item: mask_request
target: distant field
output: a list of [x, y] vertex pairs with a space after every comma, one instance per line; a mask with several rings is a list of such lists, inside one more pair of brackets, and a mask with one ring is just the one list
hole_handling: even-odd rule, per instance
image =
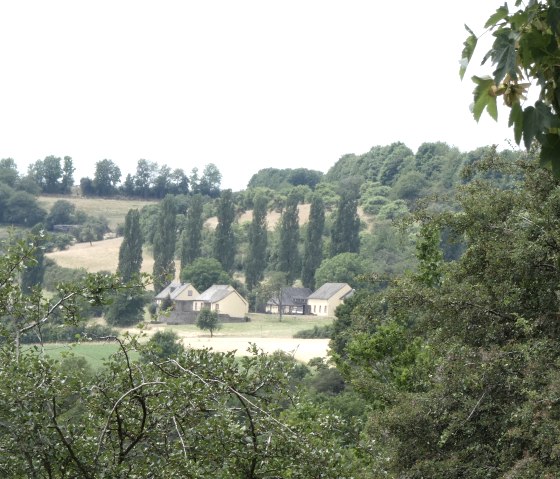
[[[50, 357], [54, 359], [61, 359], [65, 353], [71, 353], [77, 357], [84, 357], [94, 369], [98, 369], [103, 366], [104, 361], [111, 355], [118, 351], [119, 345], [115, 343], [80, 343], [76, 344], [58, 343], [54, 343], [52, 344], [45, 344], [45, 353]], [[130, 353], [131, 359], [136, 360], [139, 356], [137, 352], [134, 351]]]
[[129, 209], [140, 209], [144, 206], [150, 204], [155, 204], [151, 201], [120, 199], [86, 198], [77, 196], [68, 195], [59, 197], [51, 196], [39, 196], [38, 201], [43, 208], [49, 210], [56, 201], [61, 199], [66, 200], [74, 204], [76, 208], [82, 210], [88, 214], [96, 216], [101, 215], [108, 219], [110, 229], [114, 231], [118, 224], [124, 224], [125, 217]]
[[[100, 241], [95, 241], [91, 243], [77, 243], [63, 251], [57, 251], [45, 254], [47, 257], [53, 260], [60, 266], [70, 268], [84, 268], [89, 272], [108, 271], [115, 272], [118, 264], [118, 259], [119, 249], [122, 242], [122, 238], [116, 238]], [[146, 249], [143, 250], [143, 261], [141, 271], [151, 273], [153, 269], [153, 258], [150, 252]]]

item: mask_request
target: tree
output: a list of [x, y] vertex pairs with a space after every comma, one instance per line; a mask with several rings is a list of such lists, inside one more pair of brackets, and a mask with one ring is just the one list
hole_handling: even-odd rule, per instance
[[[372, 474], [393, 477], [428, 477], [436, 479], [470, 477], [557, 477], [560, 472], [554, 449], [560, 427], [558, 397], [560, 346], [557, 322], [558, 300], [555, 287], [559, 271], [558, 226], [558, 180], [548, 171], [537, 166], [533, 158], [512, 162], [494, 155], [475, 166], [475, 172], [495, 169], [516, 182], [517, 188], [504, 187], [491, 178], [467, 183], [457, 194], [457, 211], [436, 214], [433, 209], [417, 211], [415, 219], [421, 223], [418, 256], [421, 266], [417, 274], [402, 277], [379, 294], [362, 296], [338, 317], [331, 345], [337, 365], [348, 382], [357, 388], [373, 409], [368, 419], [371, 444], [386, 440], [372, 466]], [[443, 264], [438, 235], [443, 227], [459, 238], [465, 238], [465, 253], [457, 260]]]
[[32, 260], [21, 273], [21, 289], [24, 294], [29, 294], [32, 290], [32, 288], [41, 288], [42, 286], [45, 270], [44, 244], [46, 240], [43, 229], [43, 225], [39, 223], [32, 228], [31, 231], [32, 237], [36, 240], [33, 244], [33, 252], [34, 256]]
[[63, 160], [62, 172], [61, 185], [60, 187], [61, 193], [66, 194], [71, 193], [72, 189], [74, 185], [74, 179], [73, 174], [75, 170], [73, 163], [72, 158], [66, 155]]
[[360, 220], [357, 211], [357, 202], [358, 200], [356, 192], [348, 188], [341, 190], [337, 209], [335, 216], [334, 223], [331, 230], [331, 237], [330, 256], [332, 257], [345, 252], [358, 253], [360, 245], [359, 233], [360, 227]]
[[304, 249], [302, 272], [301, 275], [303, 286], [311, 289], [315, 289], [315, 271], [320, 266], [323, 256], [323, 236], [325, 217], [324, 204], [322, 198], [318, 195], [314, 195], [311, 203], [309, 221], [307, 227]]
[[216, 228], [213, 252], [213, 256], [220, 262], [224, 270], [229, 273], [233, 272], [236, 247], [233, 227], [233, 223], [235, 219], [235, 208], [231, 189], [227, 189], [222, 192], [218, 202], [217, 211], [218, 224]]
[[217, 198], [220, 194], [220, 187], [222, 176], [215, 164], [211, 163], [206, 165], [203, 171], [203, 174], [198, 184], [198, 191], [200, 194], [209, 196], [213, 198]]
[[16, 191], [6, 200], [6, 210], [4, 213], [4, 221], [10, 223], [30, 227], [45, 220], [47, 212], [38, 205], [36, 198], [32, 195], [23, 191]]
[[57, 200], [52, 206], [49, 213], [46, 218], [46, 228], [51, 231], [55, 225], [68, 225], [77, 224], [75, 216], [76, 208], [74, 204], [66, 200]]
[[136, 173], [134, 180], [136, 194], [141, 196], [145, 199], [151, 195], [151, 190], [157, 169], [157, 164], [154, 162], [150, 162], [144, 159], [140, 159], [137, 164]]
[[95, 166], [95, 175], [93, 181], [93, 187], [97, 196], [111, 196], [115, 194], [117, 190], [117, 186], [120, 181], [121, 175], [120, 169], [112, 160], [104, 159], [105, 160], [98, 161]]
[[251, 290], [263, 279], [266, 267], [267, 253], [267, 208], [268, 202], [266, 197], [262, 194], [257, 194], [253, 201], [253, 217], [249, 228], [248, 237], [249, 246], [248, 257], [246, 267], [246, 284], [248, 289]]
[[220, 327], [219, 322], [219, 317], [217, 311], [212, 311], [208, 308], [202, 308], [200, 312], [197, 317], [196, 324], [199, 329], [206, 330], [210, 331], [210, 337], [213, 337], [213, 332]]
[[59, 193], [61, 189], [60, 181], [62, 177], [63, 173], [61, 162], [61, 158], [52, 156], [47, 156], [42, 163], [42, 177], [43, 193]]
[[4, 158], [0, 160], [0, 183], [3, 183], [13, 188], [15, 187], [19, 179], [19, 175], [15, 161], [11, 158]]
[[172, 196], [166, 196], [160, 204], [160, 208], [157, 231], [155, 233], [153, 243], [154, 267], [153, 266], [154, 284], [154, 290], [159, 292], [166, 286], [170, 278], [174, 278], [175, 268], [174, 258], [176, 237], [176, 219], [174, 202]]
[[278, 270], [286, 273], [286, 280], [291, 285], [295, 279], [301, 272], [301, 263], [298, 249], [299, 241], [299, 224], [298, 199], [292, 190], [288, 196], [286, 202], [286, 206], [282, 214], [280, 221], [279, 241], [278, 252]]
[[277, 300], [279, 315], [279, 321], [282, 321], [283, 313], [283, 305], [282, 301], [283, 299], [282, 290], [288, 285], [287, 274], [281, 271], [274, 271], [267, 277], [265, 282], [261, 283], [259, 295], [267, 300], [274, 298]]
[[185, 227], [181, 236], [181, 271], [195, 260], [201, 256], [202, 229], [204, 221], [203, 218], [203, 205], [201, 195], [195, 194], [189, 198], [188, 208], [186, 214], [186, 218]]
[[[540, 153], [540, 165], [551, 167], [556, 175], [560, 175], [560, 100], [558, 96], [557, 86], [560, 82], [560, 71], [556, 66], [560, 59], [558, 47], [560, 40], [560, 31], [558, 27], [558, 18], [560, 14], [560, 7], [555, 0], [536, 0], [527, 3], [515, 2], [515, 9], [511, 11], [506, 3], [490, 16], [484, 27], [495, 37], [494, 43], [484, 57], [483, 63], [490, 57], [495, 68], [491, 76], [473, 76], [471, 80], [475, 83], [473, 111], [474, 118], [478, 121], [485, 109], [494, 120], [498, 119], [497, 97], [503, 97], [504, 103], [510, 110], [508, 126], [513, 126], [515, 140], [519, 145], [522, 139], [527, 149], [535, 139], [541, 146]], [[461, 59], [460, 76], [463, 77], [477, 45], [478, 38], [467, 25], [469, 35], [465, 41]], [[527, 92], [532, 82], [539, 88], [538, 100], [532, 104], [526, 101]]]
[[117, 271], [126, 283], [140, 274], [142, 262], [142, 251], [143, 239], [140, 226], [140, 212], [136, 209], [130, 209], [127, 214], [125, 219], [124, 234], [123, 239], [119, 251], [119, 259]]
[[200, 257], [195, 260], [184, 268], [181, 272], [181, 281], [192, 283], [195, 288], [200, 292], [204, 291], [214, 284], [229, 284], [231, 280], [228, 274], [223, 269], [220, 263], [216, 259]]
[[143, 361], [160, 361], [177, 358], [184, 353], [185, 349], [179, 337], [175, 331], [169, 330], [162, 331], [158, 331], [148, 340], [146, 349], [142, 351], [141, 357]]
[[347, 283], [356, 287], [358, 283], [357, 276], [367, 273], [363, 258], [356, 253], [342, 253], [331, 258], [324, 259], [315, 273], [315, 281], [318, 286], [328, 282], [343, 283]]

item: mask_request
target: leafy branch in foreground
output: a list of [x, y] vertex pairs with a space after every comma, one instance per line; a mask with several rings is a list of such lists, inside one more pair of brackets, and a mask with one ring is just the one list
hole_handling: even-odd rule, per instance
[[[515, 140], [519, 145], [522, 139], [527, 149], [535, 139], [541, 146], [540, 159], [541, 165], [552, 168], [555, 176], [560, 176], [560, 67], [560, 4], [555, 0], [536, 0], [525, 3], [517, 0], [512, 11], [506, 3], [490, 16], [484, 27], [495, 38], [492, 46], [482, 59], [482, 65], [490, 59], [495, 68], [491, 77], [472, 76], [475, 85], [474, 94], [474, 101], [472, 109], [475, 119], [479, 120], [484, 110], [497, 121], [498, 115], [496, 101], [499, 96], [503, 97], [504, 103], [510, 110], [508, 126], [513, 127]], [[469, 35], [465, 41], [461, 59], [460, 76], [463, 77], [478, 44], [478, 38], [467, 25]], [[526, 95], [532, 82], [540, 89], [538, 100], [532, 105], [525, 105]]]

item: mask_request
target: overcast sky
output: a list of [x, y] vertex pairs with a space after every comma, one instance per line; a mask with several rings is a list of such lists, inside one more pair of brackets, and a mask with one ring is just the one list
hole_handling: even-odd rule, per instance
[[470, 76], [483, 70], [474, 63], [462, 83], [458, 74], [465, 22], [479, 34], [487, 18], [504, 0], [474, 0], [458, 2], [447, 0], [402, 0], [398, 2], [306, 0], [96, 1], [1, 1], [0, 7], [0, 157], [14, 157], [20, 169], [48, 155], [71, 156], [77, 169], [74, 177], [93, 176], [95, 162], [107, 158], [116, 162], [124, 173], [133, 172], [140, 157], [187, 171], [214, 162], [223, 174], [222, 188], [244, 189], [252, 174], [265, 167], [327, 170], [345, 153], [364, 153], [373, 146], [402, 141], [415, 151], [423, 141], [443, 141], [467, 151], [490, 143], [505, 145], [510, 137], [505, 109], [498, 124], [486, 118], [477, 124], [468, 111], [473, 87]]

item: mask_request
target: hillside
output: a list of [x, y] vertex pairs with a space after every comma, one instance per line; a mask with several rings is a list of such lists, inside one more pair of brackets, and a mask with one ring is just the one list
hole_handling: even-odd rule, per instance
[[130, 209], [140, 209], [147, 205], [156, 203], [153, 201], [147, 201], [136, 199], [108, 199], [96, 197], [85, 197], [72, 195], [54, 196], [45, 196], [43, 195], [38, 197], [38, 201], [39, 205], [49, 211], [54, 203], [59, 200], [64, 200], [74, 204], [76, 208], [83, 211], [89, 215], [96, 216], [103, 216], [108, 220], [110, 229], [114, 231], [118, 224], [123, 224], [125, 216]]

